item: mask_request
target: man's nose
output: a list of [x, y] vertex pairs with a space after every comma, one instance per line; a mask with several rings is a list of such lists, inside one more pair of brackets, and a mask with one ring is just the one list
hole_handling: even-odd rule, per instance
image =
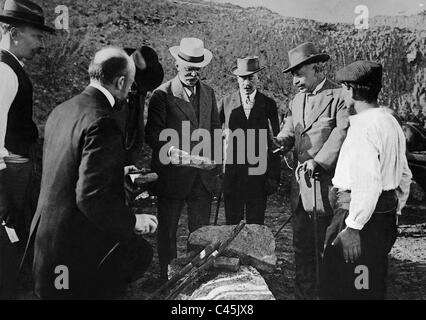
[[295, 86], [299, 83], [299, 79], [297, 77], [293, 77], [293, 85], [295, 85]]

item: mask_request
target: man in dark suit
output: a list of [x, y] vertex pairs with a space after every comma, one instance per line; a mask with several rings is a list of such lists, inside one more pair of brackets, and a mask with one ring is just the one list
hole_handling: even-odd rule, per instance
[[79, 299], [109, 297], [123, 284], [134, 271], [135, 263], [141, 269], [146, 269], [152, 258], [152, 249], [146, 241], [135, 236], [155, 232], [158, 223], [153, 215], [135, 214], [125, 206], [124, 187], [124, 153], [121, 130], [112, 116], [114, 105], [125, 99], [134, 80], [135, 68], [133, 60], [121, 49], [110, 47], [97, 52], [89, 67], [90, 85], [79, 95], [61, 104], [52, 111], [46, 123], [43, 162], [43, 173], [37, 210], [31, 226], [31, 234], [35, 233], [35, 247], [33, 269], [36, 293], [40, 298], [55, 299]]
[[[341, 146], [346, 136], [348, 125], [348, 110], [345, 105], [340, 86], [326, 78], [323, 72], [321, 63], [329, 60], [329, 54], [319, 53], [312, 43], [305, 43], [289, 51], [290, 66], [283, 72], [291, 72], [293, 77], [293, 83], [299, 90], [291, 103], [289, 116], [285, 120], [284, 127], [278, 135], [277, 140], [284, 145], [284, 152], [289, 151], [294, 145], [294, 157], [298, 163], [296, 174], [301, 179], [297, 182], [294, 178], [292, 185], [292, 207], [294, 211], [293, 228], [293, 244], [295, 252], [296, 275], [295, 280], [295, 295], [297, 299], [313, 299], [319, 293], [314, 291], [318, 283], [316, 276], [316, 260], [321, 258], [315, 254], [317, 248], [319, 253], [323, 248], [326, 229], [332, 219], [332, 210], [328, 197], [332, 185], [331, 181]], [[313, 208], [313, 189], [306, 181], [315, 174], [319, 178], [317, 197], [318, 228], [314, 231], [312, 218]], [[314, 233], [318, 235], [316, 244]]]
[[[201, 69], [209, 64], [212, 58], [211, 52], [205, 48], [202, 40], [194, 38], [183, 38], [179, 46], [170, 48], [170, 52], [175, 59], [178, 75], [155, 90], [150, 100], [146, 128], [146, 141], [153, 150], [152, 159], [152, 169], [159, 174], [158, 185], [158, 218], [159, 222], [158, 239], [158, 250], [160, 266], [160, 274], [163, 279], [167, 277], [167, 267], [170, 261], [177, 256], [176, 235], [180, 215], [185, 203], [188, 207], [188, 222], [189, 232], [193, 232], [200, 227], [208, 224], [211, 210], [212, 194], [216, 187], [216, 180], [217, 170], [205, 170], [183, 165], [175, 165], [169, 162], [169, 155], [172, 159], [182, 156], [188, 156], [200, 140], [190, 138], [195, 135], [194, 131], [207, 133], [209, 141], [213, 141], [213, 129], [220, 129], [220, 125], [214, 90], [199, 80]], [[168, 132], [176, 133], [176, 141], [166, 142], [164, 138]], [[212, 159], [212, 153], [210, 148], [206, 148], [200, 155]]]
[[[279, 154], [272, 154], [273, 148], [268, 130], [272, 130], [271, 134], [277, 135], [279, 131], [279, 122], [277, 108], [275, 101], [263, 94], [257, 89], [259, 81], [257, 73], [261, 70], [258, 57], [249, 57], [237, 60], [237, 67], [232, 73], [238, 77], [239, 89], [224, 98], [219, 104], [219, 115], [225, 130], [229, 129], [226, 140], [227, 149], [226, 153], [223, 193], [224, 191], [226, 224], [238, 224], [245, 216], [248, 224], [264, 224], [267, 196], [277, 190], [280, 177], [280, 159]], [[236, 137], [229, 140], [238, 129], [243, 130], [245, 139], [243, 144]], [[244, 146], [243, 161], [238, 160], [238, 148]], [[250, 173], [249, 168], [259, 167], [259, 172]], [[253, 160], [253, 157], [259, 160], [256, 164]]]

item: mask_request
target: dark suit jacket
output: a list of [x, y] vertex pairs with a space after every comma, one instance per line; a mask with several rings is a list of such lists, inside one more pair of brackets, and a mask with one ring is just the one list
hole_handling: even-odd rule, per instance
[[[97, 88], [87, 87], [84, 92], [60, 105], [53, 110], [46, 122], [43, 161], [43, 173], [37, 210], [31, 226], [31, 233], [35, 232], [35, 252], [33, 269], [36, 293], [43, 297], [63, 298], [72, 297], [75, 293], [85, 289], [94, 279], [98, 265], [115, 243], [126, 239], [132, 235], [135, 224], [135, 217], [125, 205], [123, 182], [124, 151], [121, 131], [116, 121], [111, 117], [112, 109], [106, 97]], [[55, 290], [54, 281], [57, 276], [54, 269], [59, 265], [65, 265], [69, 270], [70, 290]]]
[[[220, 125], [215, 95], [213, 89], [200, 81], [199, 92], [200, 103], [199, 110], [200, 116], [198, 120], [194, 108], [191, 104], [179, 78], [175, 78], [163, 84], [154, 91], [149, 103], [148, 118], [145, 131], [146, 141], [153, 150], [151, 166], [154, 171], [159, 174], [157, 193], [161, 196], [178, 199], [184, 199], [190, 192], [191, 187], [197, 175], [200, 175], [204, 185], [208, 191], [213, 192], [216, 186], [216, 180], [217, 170], [202, 170], [195, 168], [178, 166], [170, 164], [166, 165], [160, 162], [159, 154], [166, 142], [160, 140], [160, 135], [163, 130], [168, 129], [174, 130], [178, 135], [178, 144], [174, 146], [189, 153], [194, 146], [198, 145], [198, 141], [191, 141], [188, 145], [191, 150], [185, 150], [184, 144], [189, 142], [191, 136], [195, 130], [200, 128], [209, 130], [212, 143], [211, 154], [209, 155], [202, 153], [201, 156], [210, 156], [212, 159], [214, 154], [213, 129], [220, 129]], [[185, 120], [189, 123], [189, 129], [188, 133], [183, 132], [182, 125]], [[221, 143], [220, 136], [218, 143]]]
[[[327, 79], [320, 92], [318, 92], [314, 99], [314, 106], [307, 119], [304, 119], [304, 110], [306, 98], [306, 94], [302, 93], [296, 94], [290, 106], [290, 110], [289, 114], [285, 120], [284, 126], [277, 138], [285, 143], [287, 150], [294, 146], [294, 157], [300, 164], [309, 159], [313, 159], [322, 167], [321, 176], [321, 190], [317, 193], [322, 195], [321, 199], [327, 212], [319, 212], [319, 214], [330, 214], [331, 209], [328, 199], [328, 194], [341, 146], [345, 138], [349, 124], [348, 117], [348, 109], [344, 103], [341, 87], [337, 84]], [[312, 197], [312, 190], [303, 187], [299, 190], [299, 185], [294, 178], [292, 186], [292, 209], [297, 207], [300, 195], [304, 198]]]
[[[221, 122], [224, 126], [224, 128], [233, 131], [237, 129], [242, 129], [245, 133], [246, 138], [248, 138], [247, 129], [255, 129], [256, 134], [254, 143], [247, 139], [245, 148], [246, 154], [244, 164], [237, 164], [237, 140], [227, 142], [232, 145], [232, 150], [228, 148], [228, 152], [233, 151], [232, 163], [227, 163], [225, 167], [224, 184], [224, 193], [234, 193], [238, 196], [253, 197], [263, 197], [267, 192], [267, 187], [268, 179], [274, 180], [278, 183], [280, 176], [280, 159], [279, 154], [272, 154], [273, 147], [268, 134], [267, 139], [267, 149], [262, 150], [258, 149], [261, 145], [259, 135], [259, 129], [265, 129], [269, 131], [268, 118], [270, 121], [274, 137], [279, 133], [279, 122], [277, 108], [275, 101], [258, 91], [257, 92], [254, 99], [254, 104], [248, 119], [244, 113], [239, 90], [237, 90], [223, 99], [219, 104], [219, 113]], [[250, 147], [255, 153], [256, 157], [263, 157], [267, 164], [265, 174], [259, 175], [249, 175], [248, 171], [250, 167], [257, 167], [257, 164], [250, 164], [247, 158], [247, 153]]]

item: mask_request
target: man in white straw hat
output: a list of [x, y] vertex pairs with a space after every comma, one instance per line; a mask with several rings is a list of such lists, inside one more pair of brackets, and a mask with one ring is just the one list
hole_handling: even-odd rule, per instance
[[[320, 252], [323, 247], [326, 229], [332, 219], [332, 210], [328, 197], [329, 190], [332, 186], [331, 182], [341, 146], [346, 136], [348, 125], [348, 112], [342, 94], [341, 87], [327, 78], [324, 73], [322, 63], [330, 59], [329, 55], [318, 51], [313, 43], [308, 42], [300, 45], [288, 52], [290, 65], [283, 73], [291, 72], [293, 79], [293, 83], [299, 90], [292, 101], [290, 107], [290, 113], [277, 139], [284, 147], [284, 153], [294, 147], [294, 157], [298, 163], [296, 173], [300, 180], [293, 179], [292, 187], [291, 204], [294, 211], [293, 228], [293, 243], [295, 254], [296, 275], [295, 280], [295, 298], [300, 299], [314, 299], [317, 293], [315, 289], [318, 285], [318, 271], [316, 270], [320, 260]], [[316, 204], [313, 200], [314, 191], [310, 183], [304, 183], [314, 176], [318, 179], [314, 183], [318, 188], [316, 194]], [[318, 222], [314, 217], [314, 207], [318, 216]]]
[[[205, 170], [188, 166], [170, 164], [164, 156], [162, 147], [168, 142], [159, 140], [161, 133], [173, 131], [178, 135], [178, 142], [168, 149], [166, 158], [191, 154], [192, 149], [200, 141], [189, 141], [194, 131], [198, 129], [202, 129], [209, 133], [212, 142], [214, 129], [220, 129], [220, 125], [215, 95], [213, 89], [200, 81], [200, 71], [212, 61], [212, 53], [205, 48], [202, 40], [195, 38], [183, 38], [178, 46], [171, 47], [170, 52], [174, 59], [177, 72], [177, 76], [159, 87], [154, 91], [149, 104], [146, 128], [146, 141], [153, 150], [151, 167], [158, 175], [158, 218], [159, 222], [158, 237], [158, 249], [160, 268], [160, 275], [164, 280], [167, 276], [167, 267], [170, 261], [177, 256], [176, 241], [176, 235], [179, 218], [185, 202], [188, 207], [188, 223], [189, 231], [193, 232], [200, 227], [209, 223], [212, 198], [212, 194], [216, 187], [217, 170]], [[202, 149], [199, 156], [207, 156]]]
[[[272, 153], [272, 141], [262, 140], [260, 136], [263, 132], [267, 138], [269, 129], [273, 135], [277, 135], [279, 131], [279, 122], [276, 102], [260, 92], [258, 72], [265, 68], [260, 66], [258, 57], [248, 57], [237, 60], [237, 68], [231, 72], [237, 77], [239, 88], [224, 98], [219, 104], [219, 113], [221, 122], [225, 128], [230, 130], [226, 140], [227, 148], [227, 161], [225, 166], [224, 183], [225, 216], [227, 224], [238, 224], [245, 217], [248, 224], [264, 224], [267, 196], [275, 192], [278, 186], [280, 175], [280, 155]], [[234, 132], [239, 129], [245, 132], [246, 144], [243, 163], [238, 162], [238, 139], [230, 139]], [[260, 165], [261, 160], [265, 164], [261, 174], [251, 174], [249, 169]], [[260, 163], [250, 163], [249, 153], [254, 154], [255, 150]], [[254, 132], [255, 137], [251, 142], [248, 131]]]

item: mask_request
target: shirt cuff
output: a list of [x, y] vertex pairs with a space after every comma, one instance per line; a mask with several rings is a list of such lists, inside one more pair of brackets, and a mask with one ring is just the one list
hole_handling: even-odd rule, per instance
[[345, 223], [347, 227], [357, 230], [362, 230], [364, 226], [363, 224], [360, 224], [355, 221], [348, 216], [345, 220]]
[[168, 151], [167, 153], [168, 157], [171, 157], [171, 151], [176, 147], [172, 146], [171, 146]]

